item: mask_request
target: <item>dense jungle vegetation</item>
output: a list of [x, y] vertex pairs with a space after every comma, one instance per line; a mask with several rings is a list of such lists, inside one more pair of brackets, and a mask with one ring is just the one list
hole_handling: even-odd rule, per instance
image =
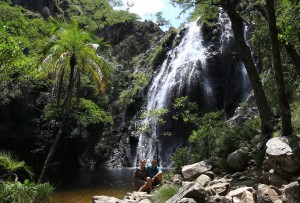
[[[19, 187], [8, 184], [18, 184], [31, 188], [34, 194], [44, 195], [52, 189], [48, 184], [35, 184], [35, 180], [42, 183], [49, 164], [65, 164], [70, 166], [99, 165], [107, 160], [120, 140], [129, 138], [132, 125], [131, 121], [140, 110], [147, 86], [155, 69], [159, 68], [178, 30], [172, 29], [164, 33], [152, 22], [139, 22], [139, 17], [126, 11], [112, 9], [121, 2], [105, 0], [73, 0], [56, 2], [53, 11], [46, 8], [38, 11], [28, 10], [7, 0], [1, 0], [0, 6], [0, 149], [4, 150], [0, 153], [0, 190], [5, 191], [11, 190], [16, 191]], [[223, 157], [239, 147], [263, 143], [272, 136], [295, 136], [300, 134], [300, 59], [299, 55], [300, 43], [300, 3], [296, 0], [274, 1], [270, 0], [240, 1], [206, 1], [170, 0], [175, 4], [181, 6], [183, 10], [195, 6], [191, 19], [201, 17], [200, 21], [214, 33], [214, 27], [220, 6], [226, 11], [231, 19], [240, 54], [244, 60], [254, 91], [259, 116], [255, 116], [238, 126], [230, 126], [223, 111], [202, 115], [197, 104], [189, 101], [187, 97], [177, 99], [174, 105], [173, 118], [181, 121], [193, 129], [189, 139], [190, 145], [177, 150], [173, 157], [174, 169], [179, 169], [181, 165], [213, 156]], [[14, 182], [14, 172], [19, 169], [5, 163], [14, 163], [29, 172]], [[246, 45], [241, 27], [244, 23], [248, 26], [250, 38]], [[20, 192], [16, 192], [6, 197], [8, 203], [19, 194], [28, 195]], [[32, 167], [36, 174], [42, 176], [30, 179], [32, 172], [27, 168], [27, 164]], [[167, 23], [158, 13], [157, 22], [163, 25]], [[30, 195], [30, 198], [40, 201], [40, 196]], [[8, 150], [27, 163], [18, 161]], [[248, 110], [248, 104], [241, 104], [241, 109]], [[141, 35], [132, 34], [141, 32], [147, 40], [143, 40]], [[6, 185], [1, 182], [6, 180]]]

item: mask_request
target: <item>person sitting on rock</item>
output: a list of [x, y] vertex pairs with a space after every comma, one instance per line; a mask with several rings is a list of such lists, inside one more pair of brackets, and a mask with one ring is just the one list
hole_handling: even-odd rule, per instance
[[141, 187], [139, 191], [145, 191], [152, 190], [152, 188], [161, 184], [162, 184], [162, 172], [160, 168], [160, 167], [157, 166], [157, 161], [158, 160], [154, 159], [150, 162], [152, 163], [147, 167], [147, 174], [146, 183], [142, 186]]
[[147, 171], [145, 166], [146, 164], [146, 160], [142, 159], [144, 160], [141, 160], [139, 166], [133, 174], [132, 181], [132, 186], [133, 186], [135, 190], [137, 190], [142, 186], [145, 184], [147, 175]]

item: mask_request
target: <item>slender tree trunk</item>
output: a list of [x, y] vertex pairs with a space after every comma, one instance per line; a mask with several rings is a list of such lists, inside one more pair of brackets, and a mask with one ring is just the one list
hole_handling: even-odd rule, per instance
[[238, 49], [241, 55], [251, 83], [259, 112], [261, 120], [261, 127], [263, 138], [264, 139], [268, 138], [273, 130], [272, 124], [273, 114], [270, 107], [268, 102], [258, 73], [252, 58], [251, 51], [246, 42], [244, 38], [244, 27], [243, 20], [239, 14], [235, 11], [231, 4], [226, 1], [222, 1], [221, 7], [227, 12], [232, 24], [232, 30], [233, 30]]
[[290, 57], [294, 66], [295, 66], [299, 74], [300, 72], [300, 56], [296, 49], [295, 50], [294, 46], [289, 43], [285, 44], [284, 45], [285, 49], [288, 54]]
[[57, 89], [57, 105], [59, 106], [60, 101], [62, 92], [63, 80], [65, 72], [65, 69], [63, 68], [60, 75]]
[[65, 121], [62, 121], [60, 124], [60, 126], [57, 134], [49, 152], [43, 166], [40, 176], [38, 180], [38, 183], [42, 183], [44, 180], [47, 169], [48, 171], [49, 165], [52, 159], [59, 144], [62, 137], [63, 132], [65, 125]]
[[74, 55], [71, 58], [71, 68], [69, 78], [69, 82], [67, 92], [62, 109], [62, 118], [61, 122], [59, 126], [59, 129], [57, 133], [54, 141], [47, 156], [42, 169], [38, 182], [38, 183], [42, 183], [44, 180], [46, 172], [47, 171], [57, 149], [59, 145], [65, 128], [67, 116], [69, 114], [71, 105], [72, 92], [74, 84], [74, 72], [76, 63], [76, 59]]
[[277, 37], [278, 33], [276, 26], [276, 19], [274, 5], [274, 0], [266, 0], [266, 5], [268, 13], [269, 20], [268, 20], [272, 50], [273, 65], [275, 72], [275, 78], [277, 91], [277, 95], [278, 97], [282, 123], [282, 134], [285, 136], [291, 135], [292, 133], [291, 117], [290, 108], [285, 92], [285, 88], [283, 72], [282, 71], [281, 62], [280, 49], [278, 39]]

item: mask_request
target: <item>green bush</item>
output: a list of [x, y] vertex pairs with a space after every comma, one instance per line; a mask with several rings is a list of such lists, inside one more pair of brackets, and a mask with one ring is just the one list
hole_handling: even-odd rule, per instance
[[52, 191], [53, 193], [53, 187], [48, 183], [41, 184], [37, 184], [33, 183], [28, 180], [26, 180], [22, 183], [17, 181], [17, 182], [6, 181], [0, 183], [0, 195], [1, 203], [18, 203], [29, 202], [38, 203], [47, 202], [51, 201], [49, 196]]
[[49, 202], [49, 197], [54, 188], [48, 182], [43, 184], [36, 184], [32, 182], [27, 179], [22, 183], [18, 180], [18, 175], [15, 173], [21, 170], [25, 171], [30, 177], [33, 175], [29, 167], [25, 163], [24, 161], [19, 161], [16, 156], [8, 152], [4, 151], [0, 151], [0, 171], [5, 174], [0, 174], [0, 197], [1, 203], [18, 203], [29, 202], [36, 203]]
[[189, 147], [181, 147], [183, 148], [178, 148], [174, 154], [173, 154], [171, 159], [173, 164], [175, 174], [176, 173], [181, 174], [181, 167], [183, 166], [191, 163], [192, 160], [193, 162], [191, 155], [192, 157], [192, 155], [191, 151]]

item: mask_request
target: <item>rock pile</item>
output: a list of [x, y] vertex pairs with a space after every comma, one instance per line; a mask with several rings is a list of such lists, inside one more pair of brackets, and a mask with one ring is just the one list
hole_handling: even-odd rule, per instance
[[[296, 138], [280, 138], [276, 137], [269, 140], [266, 145], [266, 152], [262, 168], [257, 168], [246, 149], [239, 149], [228, 156], [227, 163], [235, 172], [232, 174], [220, 173], [220, 170], [216, 170], [215, 162], [211, 160], [202, 161], [191, 165], [182, 166], [182, 175], [177, 174], [164, 184], [178, 185], [180, 188], [178, 192], [165, 203], [300, 203], [300, 141]], [[123, 200], [117, 200], [113, 198], [109, 200], [101, 199], [93, 200], [93, 203], [121, 203], [125, 202], [134, 203], [149, 203], [152, 194], [134, 192], [125, 197]]]

